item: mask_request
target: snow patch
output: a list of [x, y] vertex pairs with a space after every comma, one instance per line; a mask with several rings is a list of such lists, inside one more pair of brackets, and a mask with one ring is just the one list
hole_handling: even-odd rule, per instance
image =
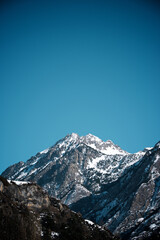
[[160, 142], [158, 142], [155, 146], [159, 148], [160, 148]]
[[155, 224], [151, 224], [150, 227], [150, 229], [154, 229], [158, 226]]
[[23, 172], [16, 178], [19, 179], [26, 176], [28, 173], [29, 172]]
[[99, 142], [103, 142], [101, 139], [96, 136], [93, 135], [89, 133], [89, 134], [85, 136], [86, 140], [94, 141]]
[[40, 154], [45, 154], [51, 149], [49, 148], [46, 149], [40, 152]]
[[98, 170], [97, 165], [97, 163], [100, 163], [98, 162], [105, 159], [105, 157], [103, 156], [99, 157], [93, 159], [90, 159], [90, 160], [87, 166], [87, 169], [93, 168], [97, 170]]
[[136, 221], [139, 223], [143, 222], [144, 220], [144, 218], [140, 218]]
[[85, 223], [86, 222], [90, 225], [94, 225], [94, 223], [92, 221], [85, 219]]
[[12, 182], [16, 184], [16, 185], [20, 185], [32, 183], [28, 181], [22, 181], [10, 180], [6, 180], [10, 183], [12, 183]]
[[51, 234], [51, 238], [53, 239], [58, 236], [59, 236], [59, 233], [52, 231]]
[[30, 162], [30, 166], [33, 165], [35, 165], [41, 157], [36, 158], [31, 164]]

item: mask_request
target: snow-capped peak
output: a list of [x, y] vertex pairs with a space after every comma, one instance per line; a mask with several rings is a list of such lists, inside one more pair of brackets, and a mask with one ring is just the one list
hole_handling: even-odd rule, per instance
[[80, 138], [78, 134], [74, 133], [70, 133], [72, 134], [69, 134], [64, 138], [61, 140], [59, 141], [72, 142], [78, 142], [79, 138]]
[[149, 151], [153, 149], [152, 147], [147, 147], [142, 150], [135, 153], [135, 154], [144, 156], [145, 155], [147, 151]]
[[81, 144], [85, 143], [88, 146], [106, 155], [127, 155], [128, 153], [120, 148], [119, 146], [115, 144], [110, 140], [108, 140], [105, 142], [96, 136], [90, 133], [84, 136], [81, 136], [81, 137], [76, 133], [73, 133], [69, 134], [60, 140], [52, 147], [40, 152], [41, 154], [46, 153], [51, 149], [56, 147], [57, 148], [61, 151], [60, 156], [62, 156], [67, 152], [75, 148]]
[[85, 144], [95, 149], [96, 150], [101, 152], [107, 155], [116, 155], [116, 154], [120, 155], [124, 155], [128, 154], [127, 152], [123, 150], [118, 146], [114, 144], [111, 140], [107, 140], [106, 142], [103, 141], [99, 138], [89, 133], [88, 135], [84, 136], [83, 136], [80, 138], [82, 142], [85, 142]]
[[87, 136], [81, 137], [84, 138], [89, 141], [103, 142], [102, 141], [102, 140], [96, 136], [89, 133], [90, 134], [85, 135]]
[[78, 137], [79, 139], [79, 135], [77, 133], [73, 133], [69, 135], [71, 136], [70, 137], [75, 140], [77, 140]]
[[65, 137], [60, 140], [54, 145], [53, 146], [52, 148], [56, 148], [55, 147], [61, 152], [60, 155], [61, 156], [62, 156], [66, 153], [65, 152], [69, 151], [74, 148], [76, 147], [76, 146], [79, 142], [79, 138], [80, 138], [78, 134], [74, 133], [70, 134], [69, 134]]

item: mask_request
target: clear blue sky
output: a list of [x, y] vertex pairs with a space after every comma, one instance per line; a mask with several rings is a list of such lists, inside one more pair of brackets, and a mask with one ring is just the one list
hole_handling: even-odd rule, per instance
[[1, 108], [1, 134], [0, 143], [1, 149], [0, 172], [10, 165], [19, 161], [25, 161], [38, 152], [52, 145], [58, 140], [69, 133], [75, 132], [82, 136], [91, 133], [105, 140], [110, 139], [124, 149], [130, 152], [135, 152], [147, 146], [153, 146], [160, 138], [160, 12], [160, 5], [158, 1], [148, 0], [108, 0], [104, 1], [98, 0], [75, 0], [71, 1], [51, 0], [43, 0], [12, 1], [8, 0], [0, 2], [0, 76], [1, 86], [0, 90]]

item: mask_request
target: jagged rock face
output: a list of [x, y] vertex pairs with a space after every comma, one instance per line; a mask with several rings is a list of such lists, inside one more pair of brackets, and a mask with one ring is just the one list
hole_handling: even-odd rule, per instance
[[113, 232], [119, 234], [124, 238], [129, 239], [136, 239], [149, 237], [154, 234], [159, 237], [159, 203], [160, 195], [159, 190], [160, 184], [159, 175], [160, 177], [159, 143], [153, 148], [148, 148], [134, 154], [130, 154], [126, 152], [109, 140], [105, 142], [90, 134], [86, 136], [80, 137], [76, 134], [71, 134], [60, 140], [53, 146], [39, 153], [30, 159], [26, 163], [21, 162], [8, 168], [2, 175], [8, 179], [17, 180], [33, 181], [39, 184], [53, 196], [57, 197], [70, 206], [74, 211], [81, 212], [85, 218], [89, 219], [99, 224], [107, 226]]
[[120, 234], [123, 239], [155, 239], [160, 239], [160, 145], [158, 142], [154, 148], [149, 150], [142, 159], [125, 170], [122, 175], [117, 181], [103, 185], [99, 194], [93, 194], [88, 197], [82, 199], [71, 205], [71, 208], [76, 211], [80, 211], [84, 217], [88, 218], [100, 224], [105, 224], [113, 233]]
[[21, 162], [10, 167], [1, 174], [8, 179], [26, 181], [32, 181], [36, 182], [48, 191], [53, 196], [62, 200], [62, 202], [69, 205], [84, 197], [100, 192], [103, 184], [111, 183], [119, 178], [125, 169], [142, 158], [146, 151], [144, 151], [134, 154], [130, 154], [126, 152], [109, 140], [105, 142], [90, 134], [86, 136], [80, 137], [76, 134], [68, 135], [59, 141], [53, 146], [39, 153], [30, 159], [25, 163]]
[[73, 212], [65, 205], [60, 203], [60, 201], [50, 197], [48, 195], [42, 188], [35, 184], [28, 183], [20, 185], [16, 185], [14, 182], [8, 183], [4, 178], [0, 177], [0, 183], [2, 187], [0, 193], [0, 240], [32, 240], [49, 240], [53, 239], [62, 240], [80, 240], [84, 239], [89, 240], [105, 240], [118, 239], [105, 229], [94, 224], [89, 221], [82, 219], [81, 215]]

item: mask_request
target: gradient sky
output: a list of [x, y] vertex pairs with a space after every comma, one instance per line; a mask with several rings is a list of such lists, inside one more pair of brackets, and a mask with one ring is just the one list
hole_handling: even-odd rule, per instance
[[0, 90], [1, 108], [1, 133], [0, 143], [1, 149], [0, 172], [10, 165], [21, 161], [25, 161], [38, 152], [44, 150], [69, 133], [75, 132], [82, 136], [91, 133], [105, 140], [110, 139], [128, 152], [137, 152], [145, 147], [152, 146], [160, 139], [160, 21], [160, 5], [158, 1], [148, 0], [120, 0], [107, 1], [84, 0], [63, 1], [59, 0], [31, 1], [6, 0], [0, 2], [0, 76], [1, 86]]

